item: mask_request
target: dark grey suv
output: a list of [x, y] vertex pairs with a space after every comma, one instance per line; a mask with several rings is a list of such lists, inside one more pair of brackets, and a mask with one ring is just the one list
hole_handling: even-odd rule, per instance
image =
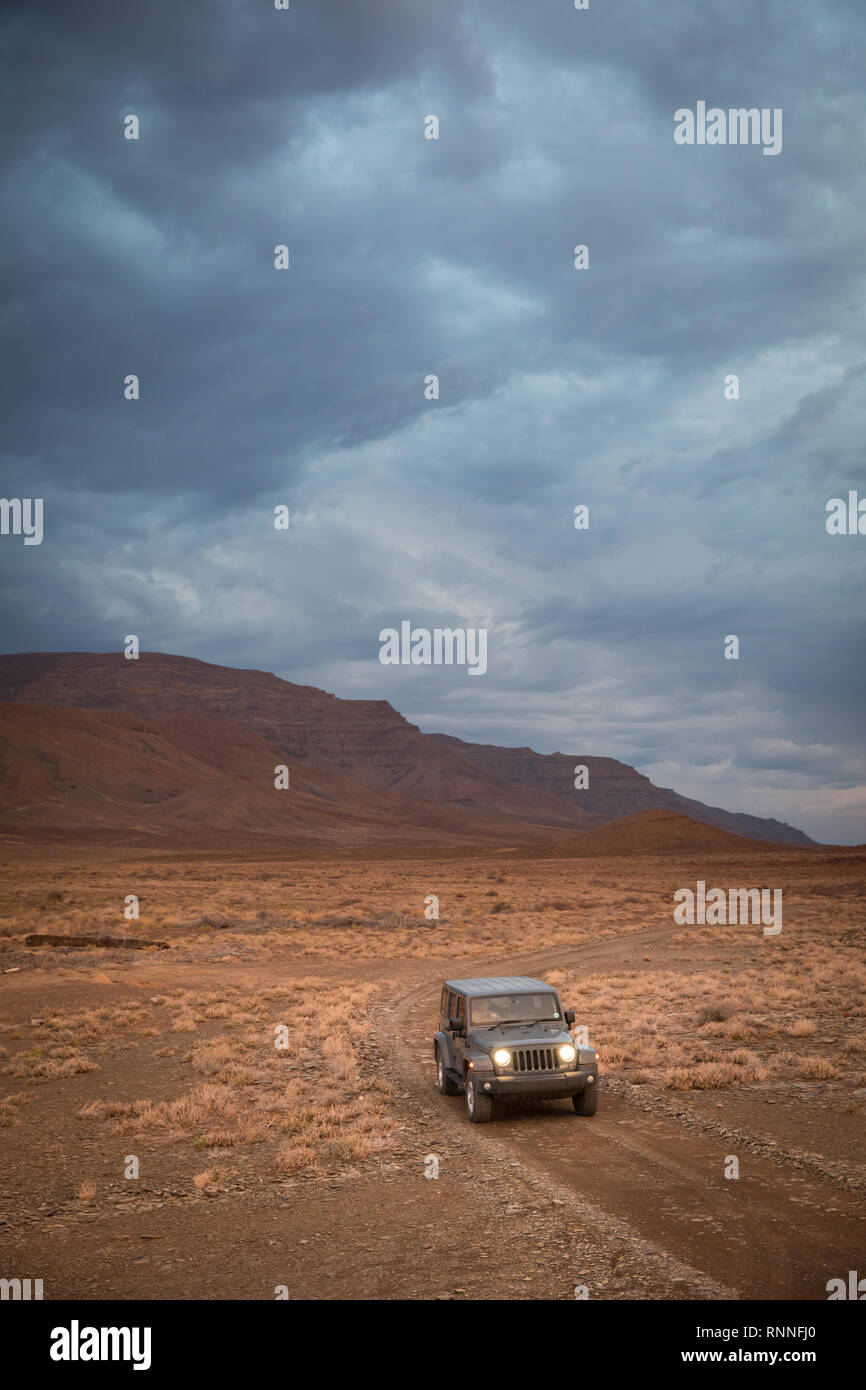
[[442, 1095], [465, 1094], [467, 1114], [473, 1124], [491, 1119], [494, 1099], [511, 1096], [570, 1097], [578, 1115], [591, 1116], [597, 1111], [598, 1055], [593, 1047], [576, 1045], [568, 1030], [574, 1022], [574, 1012], [562, 1009], [557, 992], [549, 985], [529, 977], [492, 977], [446, 981], [441, 994], [439, 1027], [434, 1043], [438, 1088]]

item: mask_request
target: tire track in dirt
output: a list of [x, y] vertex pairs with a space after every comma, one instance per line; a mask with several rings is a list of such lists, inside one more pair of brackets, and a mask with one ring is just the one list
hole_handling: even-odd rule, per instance
[[[698, 1122], [660, 1111], [648, 1113], [603, 1087], [598, 1115], [582, 1120], [566, 1104], [520, 1104], [486, 1127], [469, 1126], [460, 1099], [441, 1098], [435, 1090], [431, 1042], [442, 978], [503, 972], [541, 974], [552, 968], [633, 965], [645, 947], [662, 942], [678, 929], [667, 925], [572, 947], [538, 949], [510, 959], [429, 961], [296, 959], [278, 964], [281, 973], [379, 981], [368, 1065], [372, 1075], [391, 1077], [398, 1091], [394, 1104], [405, 1135], [390, 1167], [389, 1202], [407, 1201], [414, 1212], [423, 1154], [442, 1155], [444, 1183], [420, 1185], [436, 1192], [442, 1221], [460, 1232], [460, 1247], [481, 1284], [503, 1267], [479, 1242], [501, 1230], [503, 1259], [516, 1240], [509, 1264], [528, 1269], [535, 1296], [571, 1298], [572, 1271], [588, 1285], [591, 1297], [668, 1299], [826, 1298], [826, 1281], [856, 1267], [862, 1240], [864, 1211], [853, 1195], [766, 1157], [741, 1151], [729, 1136], [694, 1131]], [[134, 969], [69, 971], [30, 982], [47, 993], [82, 994], [94, 986], [114, 985], [120, 995], [194, 984], [199, 988], [225, 981], [225, 963], [142, 964]], [[438, 1287], [435, 1259], [424, 1269], [417, 1247], [422, 1236], [404, 1212], [399, 1221], [383, 1219], [374, 1248], [387, 1250], [389, 1241], [411, 1240], [419, 1266], [399, 1278], [392, 1270], [390, 1296], [427, 1296]], [[231, 967], [233, 983], [246, 989], [274, 981], [274, 963], [238, 962]], [[360, 1270], [373, 1255], [352, 1245], [357, 1220], [347, 1189], [345, 1256]], [[723, 1179], [723, 1161], [727, 1152], [739, 1153], [742, 1177], [736, 1182]], [[263, 1246], [273, 1238], [270, 1207], [260, 1221]], [[299, 1200], [310, 1203], [314, 1187], [299, 1189]], [[246, 1199], [239, 1191], [221, 1211]]]
[[557, 1191], [578, 1220], [614, 1224], [621, 1236], [625, 1230], [645, 1253], [663, 1254], [672, 1261], [671, 1282], [703, 1281], [717, 1289], [702, 1296], [763, 1299], [826, 1299], [826, 1281], [856, 1267], [866, 1220], [863, 1203], [852, 1193], [753, 1153], [739, 1152], [740, 1179], [724, 1178], [725, 1156], [732, 1151], [723, 1139], [664, 1113], [646, 1114], [602, 1088], [598, 1114], [589, 1120], [578, 1117], [562, 1103], [524, 1102], [504, 1107], [489, 1126], [469, 1126], [461, 1098], [447, 1099], [436, 1094], [431, 1048], [441, 979], [497, 973], [534, 974], [562, 966], [632, 964], [636, 949], [662, 941], [678, 928], [667, 926], [574, 948], [537, 951], [503, 962], [454, 961], [401, 994], [394, 1003], [393, 1025], [407, 1047], [397, 1066], [413, 1103], [439, 1102], [443, 1127], [454, 1125], [483, 1165], [494, 1154], [499, 1163], [515, 1165]]

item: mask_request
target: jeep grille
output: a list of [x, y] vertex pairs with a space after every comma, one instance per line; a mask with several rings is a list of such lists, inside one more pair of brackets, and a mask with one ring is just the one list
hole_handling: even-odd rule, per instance
[[557, 1050], [551, 1047], [542, 1047], [538, 1048], [525, 1048], [515, 1050], [513, 1054], [513, 1067], [515, 1072], [523, 1072], [546, 1071], [558, 1069], [559, 1059]]

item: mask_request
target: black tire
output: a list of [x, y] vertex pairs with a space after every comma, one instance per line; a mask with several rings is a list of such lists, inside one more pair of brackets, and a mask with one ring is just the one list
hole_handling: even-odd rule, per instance
[[580, 1092], [573, 1095], [572, 1099], [574, 1110], [578, 1115], [587, 1117], [595, 1115], [597, 1109], [598, 1087], [597, 1078], [592, 1084], [588, 1085]]
[[471, 1071], [466, 1074], [465, 1093], [467, 1116], [471, 1123], [484, 1123], [490, 1121], [493, 1111], [493, 1101], [490, 1096], [478, 1091], [474, 1077]]
[[438, 1043], [435, 1047], [435, 1057], [437, 1073], [437, 1084], [440, 1095], [454, 1096], [459, 1093], [459, 1088], [456, 1082], [448, 1076]]

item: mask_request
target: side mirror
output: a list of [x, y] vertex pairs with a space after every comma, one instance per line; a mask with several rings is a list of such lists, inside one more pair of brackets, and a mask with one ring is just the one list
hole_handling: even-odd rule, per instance
[[450, 1030], [456, 1033], [463, 1033], [464, 1029], [463, 1023], [455, 1017], [449, 1017], [448, 1024]]
[[569, 1028], [574, 1025], [576, 1017], [575, 1011], [571, 1009], [566, 1009], [564, 1012], [564, 1016], [566, 1024]]

